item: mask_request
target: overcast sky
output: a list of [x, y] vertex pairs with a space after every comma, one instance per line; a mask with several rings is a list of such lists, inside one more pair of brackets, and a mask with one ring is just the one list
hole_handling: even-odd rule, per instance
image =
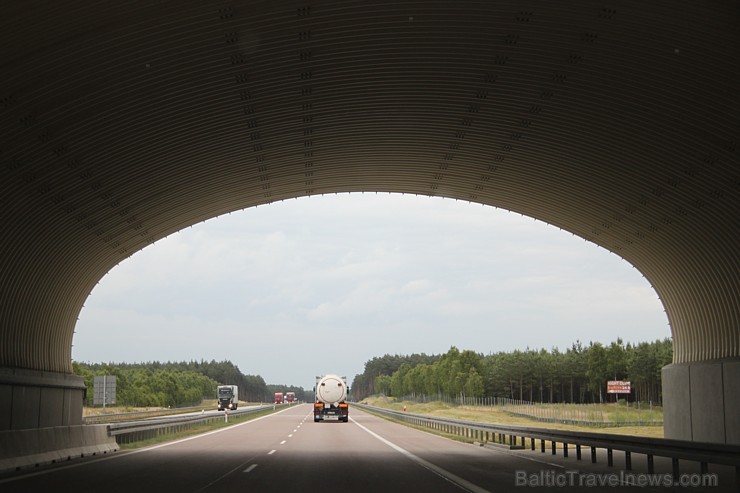
[[344, 194], [297, 199], [254, 208], [213, 219], [179, 232], [139, 252], [110, 271], [95, 288], [82, 311], [73, 343], [73, 359], [88, 362], [125, 362], [229, 359], [245, 374], [259, 374], [269, 383], [312, 387], [315, 374], [336, 373], [352, 378], [363, 371], [366, 360], [386, 354], [443, 353], [453, 346], [486, 354], [527, 348], [566, 349], [576, 340], [608, 343], [620, 336], [626, 343], [670, 338], [670, 330], [658, 296], [638, 271], [616, 255], [557, 228], [514, 213], [449, 199], [383, 194]]

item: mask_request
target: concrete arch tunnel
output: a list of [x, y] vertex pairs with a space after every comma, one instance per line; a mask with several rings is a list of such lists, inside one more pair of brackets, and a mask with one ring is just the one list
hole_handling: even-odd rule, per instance
[[291, 198], [338, 192], [383, 191], [447, 197], [509, 209], [556, 225], [621, 256], [646, 275], [662, 300], [672, 329], [674, 363], [663, 370], [666, 437], [740, 444], [740, 244], [738, 240], [740, 169], [737, 140], [740, 135], [740, 8], [735, 2], [593, 1], [550, 2], [274, 1], [47, 2], [34, 4], [13, 0], [0, 7], [0, 403], [0, 431], [80, 424], [83, 386], [71, 371], [71, 346], [76, 319], [93, 287], [111, 268], [140, 249], [184, 227], [232, 211]]

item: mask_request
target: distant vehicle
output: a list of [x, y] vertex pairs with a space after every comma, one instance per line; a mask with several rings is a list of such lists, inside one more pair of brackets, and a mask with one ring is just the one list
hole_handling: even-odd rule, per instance
[[346, 382], [346, 377], [341, 377], [333, 374], [329, 374], [322, 377], [318, 376], [316, 377], [314, 413], [314, 422], [318, 422], [326, 420], [335, 420], [348, 422], [348, 405], [346, 401], [348, 397], [348, 393], [349, 389]]
[[296, 400], [295, 393], [293, 392], [287, 392], [285, 395], [285, 402], [289, 404], [291, 404], [295, 402]]
[[283, 393], [281, 392], [276, 392], [274, 395], [274, 403], [277, 404], [282, 404], [283, 402]]
[[238, 407], [238, 386], [234, 385], [222, 385], [217, 387], [218, 411], [229, 410], [236, 410]]

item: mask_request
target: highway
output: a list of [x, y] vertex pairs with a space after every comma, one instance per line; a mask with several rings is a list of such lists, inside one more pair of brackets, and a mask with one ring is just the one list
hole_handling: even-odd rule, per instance
[[[620, 472], [602, 465], [534, 452], [465, 444], [396, 424], [354, 409], [349, 423], [333, 422], [313, 423], [310, 405], [296, 405], [273, 414], [194, 437], [146, 448], [77, 460], [0, 477], [0, 492], [52, 491], [99, 492], [272, 492], [283, 490], [329, 492], [334, 491], [428, 493], [458, 493], [466, 491], [475, 493], [543, 490], [549, 480], [552, 486], [561, 480], [560, 490], [619, 491], [636, 487], [592, 486], [590, 482], [579, 488], [567, 487], [583, 479], [569, 471], [598, 473], [586, 480], [597, 481], [608, 472], [615, 478]], [[699, 489], [703, 491], [737, 491], [731, 481], [716, 487]], [[658, 487], [639, 487], [638, 491], [667, 491]]]

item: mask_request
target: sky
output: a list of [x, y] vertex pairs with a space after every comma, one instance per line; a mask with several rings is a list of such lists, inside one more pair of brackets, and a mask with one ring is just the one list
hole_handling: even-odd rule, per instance
[[367, 193], [305, 197], [247, 209], [191, 226], [132, 255], [103, 277], [86, 302], [79, 319], [73, 343], [73, 360], [87, 362], [118, 362], [230, 360], [245, 374], [261, 375], [268, 384], [296, 385], [311, 389], [316, 375], [335, 373], [351, 378], [363, 372], [365, 361], [387, 354], [444, 354], [451, 346], [487, 354], [518, 349], [566, 349], [576, 341], [609, 343], [619, 338], [633, 343], [670, 337], [670, 328], [658, 296], [640, 272], [615, 254], [558, 228], [512, 212], [457, 200], [408, 195]]

